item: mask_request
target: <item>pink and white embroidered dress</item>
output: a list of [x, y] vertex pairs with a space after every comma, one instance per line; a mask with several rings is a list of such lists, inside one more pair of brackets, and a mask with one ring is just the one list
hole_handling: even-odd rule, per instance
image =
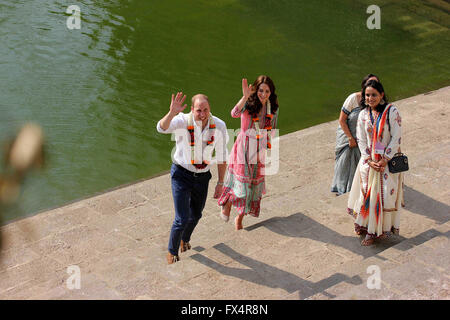
[[[233, 118], [241, 117], [241, 128], [233, 147], [229, 159], [227, 173], [222, 194], [218, 201], [219, 205], [225, 205], [229, 200], [237, 210], [239, 215], [244, 215], [248, 214], [258, 218], [259, 215], [262, 195], [266, 193], [265, 184], [264, 166], [267, 141], [267, 131], [261, 130], [262, 135], [259, 145], [257, 149], [256, 130], [252, 117], [246, 109], [246, 104], [240, 112], [237, 104], [230, 113]], [[278, 115], [278, 109], [273, 116], [272, 120], [266, 118], [266, 107], [264, 106], [258, 116], [259, 120], [260, 130], [271, 125], [273, 134], [276, 127]]]

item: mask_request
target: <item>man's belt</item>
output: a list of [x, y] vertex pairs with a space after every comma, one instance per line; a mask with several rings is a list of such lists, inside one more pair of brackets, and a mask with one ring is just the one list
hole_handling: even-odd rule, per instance
[[183, 171], [189, 175], [193, 176], [194, 177], [200, 177], [206, 175], [208, 175], [210, 173], [209, 170], [205, 172], [197, 173], [191, 171], [179, 165], [174, 163], [174, 165], [182, 171]]

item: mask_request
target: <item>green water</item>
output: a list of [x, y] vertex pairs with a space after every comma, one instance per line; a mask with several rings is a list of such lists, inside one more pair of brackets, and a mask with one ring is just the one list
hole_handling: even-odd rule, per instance
[[[228, 128], [238, 128], [239, 120], [230, 118], [230, 110], [241, 96], [240, 79], [246, 76], [251, 82], [260, 74], [270, 75], [276, 84], [280, 107], [279, 127], [281, 135], [337, 118], [342, 103], [348, 94], [357, 90], [362, 77], [370, 71], [379, 75], [391, 101], [436, 89], [450, 84], [449, 4], [443, 1], [347, 1], [343, 0], [285, 1], [242, 0], [200, 1], [178, 0], [172, 1], [146, 0], [114, 1], [0, 0], [0, 142], [4, 141], [29, 119], [41, 124], [46, 135], [48, 161], [45, 171], [33, 173], [27, 180], [18, 203], [3, 212], [4, 223], [121, 185], [156, 175], [169, 169], [172, 144], [169, 135], [156, 134], [156, 123], [168, 110], [171, 93], [182, 90], [190, 97], [199, 92], [209, 95], [213, 113], [227, 122]], [[69, 30], [66, 26], [66, 8], [74, 3], [81, 8], [81, 30]], [[367, 6], [375, 4], [381, 7], [381, 30], [369, 30], [366, 26]]]

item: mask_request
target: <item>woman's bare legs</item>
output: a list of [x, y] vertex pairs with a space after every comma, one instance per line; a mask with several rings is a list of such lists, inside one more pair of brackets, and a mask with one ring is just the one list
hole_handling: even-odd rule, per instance
[[242, 220], [243, 222], [244, 214], [240, 214], [242, 215], [238, 215], [235, 219], [235, 228], [236, 230], [240, 230], [243, 229]]
[[228, 222], [230, 214], [231, 208], [231, 202], [229, 201], [227, 201], [226, 204], [221, 207], [221, 218], [226, 222]]

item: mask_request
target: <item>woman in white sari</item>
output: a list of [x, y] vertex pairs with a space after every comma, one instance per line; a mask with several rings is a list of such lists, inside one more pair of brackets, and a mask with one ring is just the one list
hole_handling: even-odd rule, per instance
[[399, 211], [403, 197], [403, 173], [391, 173], [387, 165], [388, 161], [400, 150], [401, 136], [401, 119], [398, 109], [387, 101], [382, 84], [376, 81], [368, 81], [363, 90], [361, 100], [361, 105], [366, 107], [359, 114], [356, 133], [361, 156], [354, 178], [348, 201], [348, 212], [355, 217], [355, 232], [359, 235], [367, 234], [361, 244], [365, 246], [372, 245], [377, 238], [385, 237], [392, 233], [399, 234], [400, 215]]

